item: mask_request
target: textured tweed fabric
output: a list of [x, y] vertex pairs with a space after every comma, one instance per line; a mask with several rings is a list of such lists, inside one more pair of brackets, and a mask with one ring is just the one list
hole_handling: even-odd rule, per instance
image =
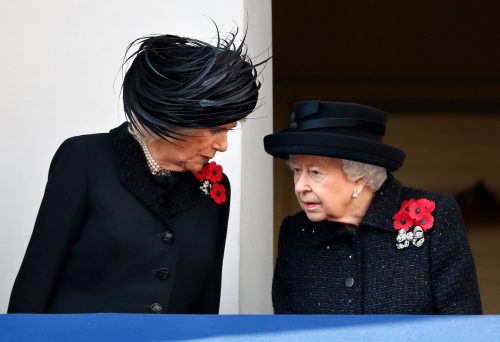
[[[375, 314], [379, 313], [394, 314], [481, 314], [481, 305], [474, 264], [466, 236], [463, 221], [456, 201], [450, 196], [443, 196], [428, 192], [404, 187], [390, 175], [383, 186], [376, 194], [371, 205], [357, 230], [352, 232], [344, 228], [342, 224], [326, 221], [315, 223], [308, 220], [306, 214], [302, 211], [283, 220], [280, 231], [278, 257], [274, 274], [272, 295], [275, 313], [306, 314]], [[425, 198], [435, 201], [434, 222], [433, 228], [425, 232], [425, 242], [420, 248], [413, 245], [405, 249], [396, 249], [397, 232], [393, 227], [393, 215], [398, 211], [403, 200]]]

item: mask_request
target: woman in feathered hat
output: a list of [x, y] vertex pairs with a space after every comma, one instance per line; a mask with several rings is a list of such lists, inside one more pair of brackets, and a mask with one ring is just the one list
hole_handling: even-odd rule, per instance
[[295, 193], [303, 210], [283, 220], [280, 230], [278, 253], [273, 282], [273, 304], [276, 313], [395, 314], [481, 314], [481, 305], [474, 265], [459, 208], [452, 196], [446, 196], [402, 186], [390, 173], [401, 167], [405, 154], [400, 150], [382, 143], [387, 114], [377, 109], [359, 104], [338, 102], [307, 101], [296, 103], [289, 129], [282, 132], [266, 136], [264, 142], [266, 151], [276, 157], [287, 159], [294, 173]]
[[133, 60], [125, 75], [122, 87], [124, 110], [129, 121], [107, 133], [74, 137], [65, 141], [57, 151], [50, 167], [47, 186], [30, 242], [11, 294], [9, 312], [56, 313], [124, 312], [129, 313], [218, 313], [222, 263], [229, 211], [230, 185], [220, 166], [210, 161], [217, 152], [224, 152], [227, 147], [227, 132], [254, 110], [258, 97], [257, 65], [247, 56], [244, 41], [236, 45], [236, 33], [231, 33], [225, 38], [219, 37], [214, 45], [195, 39], [170, 35], [157, 35], [140, 38], [130, 45], [127, 52], [134, 46], [139, 46], [126, 60]]

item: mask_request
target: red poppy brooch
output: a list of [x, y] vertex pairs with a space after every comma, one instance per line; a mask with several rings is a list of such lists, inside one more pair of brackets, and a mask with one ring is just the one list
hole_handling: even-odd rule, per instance
[[420, 247], [424, 242], [424, 232], [433, 227], [434, 218], [431, 214], [435, 208], [435, 202], [424, 198], [422, 198], [417, 200], [413, 199], [406, 200], [402, 202], [400, 209], [394, 216], [393, 226], [398, 232], [396, 245], [398, 249], [403, 249], [409, 247], [411, 242], [416, 247]]
[[227, 199], [225, 186], [219, 183], [222, 180], [223, 176], [222, 172], [223, 170], [222, 166], [218, 165], [216, 162], [212, 161], [204, 166], [200, 171], [194, 173], [197, 179], [201, 182], [200, 189], [205, 196], [209, 196], [218, 204], [223, 204]]

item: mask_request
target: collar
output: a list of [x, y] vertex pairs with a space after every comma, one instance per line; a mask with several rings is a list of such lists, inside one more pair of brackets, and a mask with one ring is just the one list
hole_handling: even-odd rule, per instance
[[140, 146], [128, 131], [128, 123], [126, 122], [118, 127], [110, 131], [114, 160], [119, 179], [122, 185], [134, 195], [137, 199], [161, 218], [165, 222], [170, 221], [170, 217], [175, 214], [190, 208], [198, 203], [203, 196], [199, 188], [199, 183], [195, 176], [190, 172], [175, 173], [178, 175], [178, 180], [169, 188], [167, 192], [156, 184], [153, 176], [149, 171], [146, 159]]
[[401, 183], [398, 181], [389, 173], [386, 180], [380, 189], [376, 192], [371, 204], [361, 222], [360, 225], [366, 225], [392, 232], [394, 231], [393, 224], [393, 215], [399, 210], [401, 190], [402, 188]]
[[[359, 226], [362, 230], [362, 226], [369, 226], [378, 229], [394, 233], [393, 224], [393, 215], [399, 210], [400, 196], [402, 188], [401, 184], [389, 173], [388, 176], [381, 188], [377, 192]], [[343, 224], [331, 221], [324, 221], [316, 223], [309, 221], [304, 211], [301, 211], [300, 214], [295, 216], [296, 223], [297, 227], [308, 227], [308, 230], [315, 231], [311, 244], [312, 249], [321, 249], [340, 240], [351, 240], [356, 232], [348, 230]]]

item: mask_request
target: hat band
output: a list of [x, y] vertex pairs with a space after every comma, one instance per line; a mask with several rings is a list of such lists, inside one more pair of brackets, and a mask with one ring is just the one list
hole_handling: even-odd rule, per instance
[[385, 133], [385, 126], [378, 123], [372, 121], [359, 119], [339, 118], [326, 118], [322, 119], [306, 120], [306, 121], [297, 123], [296, 129], [293, 129], [295, 125], [291, 124], [290, 129], [298, 131], [305, 131], [314, 129], [337, 128], [356, 128], [369, 130], [383, 136]]

